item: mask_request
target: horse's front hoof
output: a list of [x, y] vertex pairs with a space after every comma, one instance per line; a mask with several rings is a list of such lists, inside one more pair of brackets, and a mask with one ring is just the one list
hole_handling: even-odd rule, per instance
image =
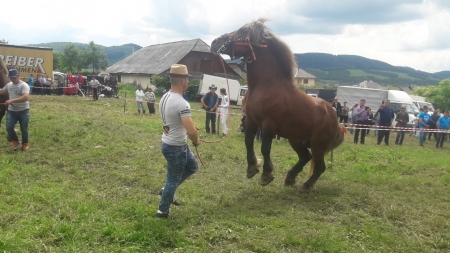
[[257, 165], [252, 165], [254, 166], [249, 166], [247, 170], [247, 178], [249, 179], [253, 177], [258, 173], [259, 173], [259, 171], [257, 167], [259, 166]]
[[286, 177], [285, 180], [284, 184], [286, 187], [290, 187], [294, 185], [296, 181], [295, 182], [295, 178], [290, 178]]
[[272, 182], [274, 179], [275, 178], [271, 175], [267, 176], [262, 176], [260, 181], [260, 185], [265, 186]]
[[304, 185], [303, 185], [299, 187], [298, 186], [296, 193], [298, 195], [302, 195], [310, 193], [312, 191], [312, 187], [308, 187]]

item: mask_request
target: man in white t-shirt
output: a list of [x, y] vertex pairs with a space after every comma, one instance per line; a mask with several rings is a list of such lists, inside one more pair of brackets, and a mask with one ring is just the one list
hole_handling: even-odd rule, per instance
[[20, 128], [22, 135], [22, 150], [28, 150], [28, 124], [30, 119], [29, 108], [30, 110], [29, 101], [29, 93], [30, 89], [28, 84], [20, 80], [19, 73], [17, 69], [10, 69], [7, 77], [11, 80], [3, 89], [0, 89], [0, 94], [8, 94], [10, 98], [3, 103], [8, 106], [8, 111], [6, 119], [6, 129], [8, 133], [12, 140], [12, 149], [16, 150], [19, 146], [20, 142], [14, 128], [17, 122], [19, 122]]
[[98, 100], [98, 88], [100, 85], [101, 84], [97, 81], [95, 77], [93, 77], [89, 84], [91, 86], [93, 93], [93, 99], [94, 101]]
[[171, 88], [160, 100], [159, 110], [163, 124], [162, 144], [161, 146], [162, 152], [167, 162], [167, 180], [165, 185], [159, 193], [161, 197], [159, 208], [156, 214], [156, 218], [169, 218], [170, 204], [180, 205], [174, 198], [177, 187], [186, 179], [198, 170], [198, 164], [193, 153], [187, 144], [187, 136], [191, 140], [194, 146], [198, 146], [200, 143], [198, 135], [198, 129], [194, 124], [191, 117], [191, 111], [189, 103], [182, 97], [183, 92], [187, 89], [190, 76], [185, 65], [177, 64], [171, 65], [170, 74]]

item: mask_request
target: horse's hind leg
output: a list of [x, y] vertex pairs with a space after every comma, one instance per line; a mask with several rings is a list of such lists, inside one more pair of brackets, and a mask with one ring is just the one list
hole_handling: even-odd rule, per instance
[[285, 186], [291, 186], [295, 184], [296, 176], [297, 178], [298, 173], [302, 171], [304, 166], [311, 160], [311, 154], [308, 149], [303, 143], [289, 140], [289, 142], [291, 146], [298, 155], [299, 159], [298, 161], [288, 172], [285, 179]]
[[247, 172], [247, 178], [251, 178], [257, 174], [259, 172], [258, 167], [259, 166], [256, 157], [254, 150], [254, 140], [257, 128], [250, 123], [250, 122], [247, 118], [246, 122], [245, 137], [245, 144], [247, 152], [247, 165], [248, 163]]
[[304, 184], [297, 189], [297, 194], [300, 194], [305, 192], [309, 192], [321, 175], [325, 170], [326, 169], [324, 157], [324, 153], [322, 153], [316, 154], [313, 149], [312, 152], [312, 157], [313, 155], [312, 165], [314, 168], [312, 175]]
[[260, 184], [264, 186], [268, 184], [273, 181], [274, 178], [272, 174], [273, 169], [273, 165], [270, 158], [271, 147], [273, 138], [273, 135], [263, 133], [265, 132], [263, 131], [262, 135], [262, 139], [261, 152], [263, 156], [264, 160], [263, 169], [263, 173], [261, 176]]

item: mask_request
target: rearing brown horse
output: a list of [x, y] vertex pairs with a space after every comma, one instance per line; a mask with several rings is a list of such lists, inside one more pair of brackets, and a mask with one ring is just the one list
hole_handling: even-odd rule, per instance
[[[0, 88], [4, 88], [10, 81], [7, 77], [8, 71], [5, 65], [1, 59], [0, 61]], [[0, 95], [0, 127], [2, 124], [2, 120], [7, 110], [7, 105], [6, 107], [3, 103], [7, 100], [8, 100], [8, 94], [4, 94]]]
[[309, 191], [326, 168], [324, 158], [327, 153], [336, 148], [343, 142], [345, 129], [342, 129], [338, 122], [335, 110], [324, 100], [308, 96], [294, 85], [294, 76], [297, 69], [293, 54], [289, 47], [275, 35], [265, 25], [265, 19], [260, 19], [245, 25], [238, 30], [218, 37], [212, 43], [210, 52], [226, 54], [232, 58], [243, 57], [247, 62], [247, 78], [249, 95], [246, 99], [246, 119], [245, 142], [247, 153], [247, 177], [251, 178], [259, 172], [258, 165], [254, 150], [254, 138], [258, 127], [262, 128], [262, 142], [261, 151], [264, 161], [260, 184], [267, 185], [273, 180], [273, 167], [270, 157], [271, 145], [275, 134], [288, 139], [291, 146], [298, 155], [299, 160], [289, 171], [285, 179], [285, 186], [294, 186], [297, 175], [312, 158], [311, 167], [311, 176], [303, 185], [298, 188], [297, 193]]

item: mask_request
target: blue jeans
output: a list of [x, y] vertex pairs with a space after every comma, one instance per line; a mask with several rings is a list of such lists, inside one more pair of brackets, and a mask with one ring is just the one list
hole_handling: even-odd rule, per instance
[[[426, 138], [427, 132], [421, 131], [420, 132], [419, 141], [419, 145], [422, 146], [423, 146], [424, 142]], [[423, 130], [422, 128], [419, 129]]]
[[175, 146], [167, 144], [162, 141], [161, 148], [162, 152], [167, 162], [167, 177], [166, 181], [159, 206], [159, 211], [166, 213], [168, 212], [172, 203], [174, 199], [175, 192], [177, 188], [181, 183], [198, 170], [198, 164], [193, 153], [187, 144], [180, 146]]
[[6, 129], [8, 134], [14, 142], [15, 141], [19, 141], [18, 137], [14, 129], [15, 126], [17, 122], [19, 122], [22, 135], [22, 143], [28, 143], [28, 123], [30, 119], [30, 117], [29, 110], [17, 111], [13, 111], [9, 110], [7, 113], [6, 122]]

